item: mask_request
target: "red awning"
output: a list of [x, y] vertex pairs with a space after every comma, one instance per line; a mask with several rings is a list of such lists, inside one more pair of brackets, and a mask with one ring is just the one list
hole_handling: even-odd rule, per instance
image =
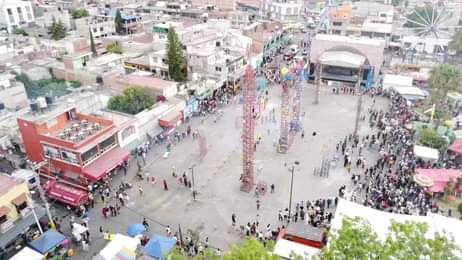
[[86, 203], [88, 199], [88, 194], [86, 191], [82, 190], [60, 183], [55, 180], [51, 180], [45, 184], [45, 188], [47, 196], [48, 196], [64, 203], [71, 205], [75, 207], [80, 205]]
[[182, 120], [183, 116], [182, 112], [180, 111], [171, 111], [159, 119], [159, 124], [160, 126], [168, 128], [175, 127], [178, 121]]
[[458, 154], [462, 154], [462, 140], [458, 140], [452, 144], [448, 149], [453, 152]]
[[117, 147], [112, 149], [94, 161], [88, 166], [84, 167], [83, 171], [87, 178], [91, 181], [98, 181], [104, 177], [113, 169], [120, 165], [129, 158], [129, 152], [119, 147]]

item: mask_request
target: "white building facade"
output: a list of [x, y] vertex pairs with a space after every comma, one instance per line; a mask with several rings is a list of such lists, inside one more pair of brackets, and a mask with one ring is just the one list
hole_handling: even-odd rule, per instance
[[303, 9], [304, 1], [302, 0], [264, 0], [263, 11], [265, 15], [269, 18], [277, 20], [281, 22], [287, 22], [296, 21], [301, 18], [300, 16]]
[[30, 1], [9, 0], [5, 0], [0, 2], [0, 28], [6, 28], [11, 33], [15, 27], [24, 27], [29, 25], [27, 24], [34, 22], [35, 19], [31, 3]]

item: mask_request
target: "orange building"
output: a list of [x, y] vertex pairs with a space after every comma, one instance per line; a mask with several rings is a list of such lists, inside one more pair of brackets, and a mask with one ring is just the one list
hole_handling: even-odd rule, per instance
[[46, 161], [47, 165], [41, 168], [41, 176], [50, 180], [45, 186], [48, 196], [69, 204], [76, 206], [85, 202], [87, 198], [87, 188], [89, 184], [95, 183], [103, 179], [115, 169], [129, 159], [129, 152], [119, 147], [117, 136], [118, 129], [112, 121], [95, 116], [79, 113], [75, 107], [47, 105], [39, 103], [31, 106], [32, 112], [17, 119], [19, 128], [29, 160], [36, 163]]

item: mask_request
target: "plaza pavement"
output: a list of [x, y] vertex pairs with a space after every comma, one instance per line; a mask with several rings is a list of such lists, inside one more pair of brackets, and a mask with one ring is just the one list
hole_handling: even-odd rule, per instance
[[[157, 233], [165, 236], [165, 225], [169, 225], [176, 232], [180, 223], [184, 235], [191, 229], [200, 232], [202, 241], [208, 236], [210, 246], [225, 249], [232, 243], [242, 241], [239, 232], [231, 229], [231, 213], [236, 213], [238, 226], [254, 221], [258, 218], [262, 230], [268, 223], [275, 227], [284, 224], [277, 221], [277, 210], [289, 207], [290, 173], [284, 163], [290, 164], [297, 160], [301, 164], [295, 169], [293, 192], [293, 208], [296, 202], [336, 196], [338, 188], [346, 183], [347, 187], [352, 183], [340, 162], [337, 167], [331, 170], [328, 178], [313, 176], [313, 169], [320, 166], [322, 157], [333, 157], [336, 143], [353, 131], [357, 100], [356, 96], [341, 94], [336, 95], [326, 88], [321, 93], [320, 104], [314, 105], [314, 85], [305, 85], [302, 102], [303, 123], [305, 134], [303, 140], [298, 133], [287, 154], [277, 153], [273, 142], [279, 138], [280, 100], [281, 89], [276, 86], [269, 86], [271, 100], [263, 117], [268, 116], [272, 107], [276, 109], [277, 123], [258, 120], [256, 134], [262, 134], [263, 142], [257, 146], [255, 165], [256, 180], [266, 182], [268, 186], [275, 183], [275, 193], [260, 196], [261, 208], [257, 213], [255, 193], [242, 193], [239, 188], [239, 178], [242, 171], [241, 156], [240, 126], [236, 128], [236, 120], [242, 115], [242, 104], [231, 104], [224, 108], [224, 116], [215, 123], [210, 115], [202, 125], [199, 118], [193, 118], [190, 123], [192, 129], [199, 129], [206, 137], [208, 152], [203, 161], [199, 161], [199, 146], [197, 141], [189, 137], [173, 147], [167, 160], [160, 157], [165, 150], [164, 146], [154, 147], [147, 155], [147, 164], [142, 170], [158, 178], [157, 184], [135, 179], [136, 163], [133, 162], [128, 175], [120, 174], [113, 179], [113, 186], [117, 187], [121, 180], [132, 183], [134, 187], [128, 191], [130, 198], [127, 208], [123, 207], [119, 216], [103, 219], [101, 212], [102, 203], [97, 203], [96, 207], [90, 211], [90, 231], [92, 235], [92, 243], [89, 253], [78, 249], [76, 259], [89, 259], [103, 248], [106, 243], [97, 231], [100, 226], [112, 233], [126, 234], [129, 224], [140, 223], [145, 216], [150, 224], [149, 234]], [[174, 165], [179, 176], [186, 172], [190, 180], [191, 175], [188, 169], [194, 164], [195, 185], [198, 192], [197, 201], [193, 201], [191, 190], [184, 188], [172, 177], [171, 169]], [[385, 108], [388, 101], [382, 98], [378, 98], [374, 107]], [[371, 97], [364, 96], [363, 112], [372, 104]], [[361, 125], [360, 134], [366, 134], [370, 129], [364, 121]], [[169, 190], [163, 191], [162, 179], [167, 179]], [[62, 224], [68, 235], [68, 217]], [[367, 162], [371, 162], [375, 155], [366, 153]], [[140, 184], [145, 194], [139, 195], [138, 188]], [[179, 128], [184, 131], [187, 124]], [[316, 130], [316, 136], [311, 135]]]

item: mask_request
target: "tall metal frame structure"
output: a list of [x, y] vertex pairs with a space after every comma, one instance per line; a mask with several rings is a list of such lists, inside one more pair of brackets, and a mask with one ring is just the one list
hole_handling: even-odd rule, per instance
[[243, 171], [241, 177], [241, 191], [250, 192], [255, 184], [254, 173], [255, 135], [256, 111], [256, 91], [255, 72], [249, 64], [246, 70], [244, 87], [243, 90], [243, 96], [244, 100], [243, 105], [243, 130], [242, 135], [243, 157], [242, 159], [243, 163]]
[[282, 86], [281, 109], [281, 114], [280, 135], [278, 147], [278, 152], [282, 153], [286, 153], [289, 147], [289, 107], [290, 103], [289, 99], [290, 93], [290, 89], [289, 82], [287, 81], [283, 81]]
[[302, 127], [301, 120], [300, 121], [301, 108], [301, 104], [303, 87], [304, 71], [304, 63], [305, 62], [301, 61], [296, 65], [296, 70], [295, 85], [296, 93], [293, 106], [293, 110], [294, 116], [293, 115], [291, 130], [295, 132], [297, 132], [301, 131]]

